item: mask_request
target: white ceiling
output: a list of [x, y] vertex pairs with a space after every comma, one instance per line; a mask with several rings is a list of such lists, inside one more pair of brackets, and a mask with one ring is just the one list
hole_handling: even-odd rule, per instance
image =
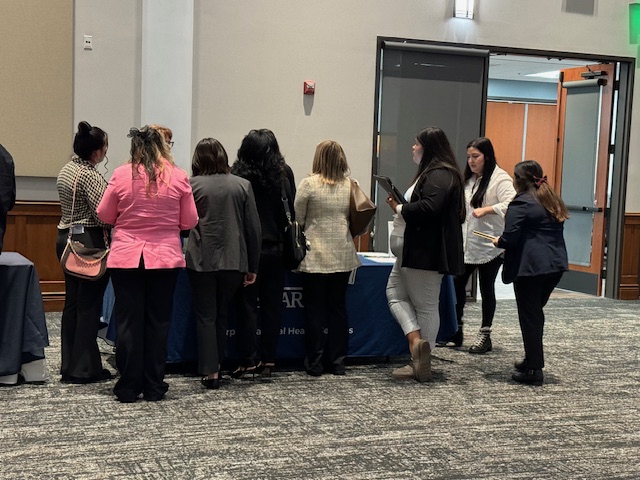
[[493, 79], [557, 83], [556, 79], [548, 79], [537, 77], [526, 77], [527, 74], [547, 72], [551, 71], [597, 63], [592, 61], [549, 59], [542, 57], [491, 54], [490, 59], [489, 78]]

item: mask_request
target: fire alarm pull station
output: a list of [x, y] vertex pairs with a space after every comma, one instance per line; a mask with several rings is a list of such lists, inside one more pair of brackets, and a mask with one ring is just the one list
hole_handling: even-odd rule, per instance
[[315, 91], [315, 82], [310, 80], [305, 80], [304, 82], [304, 86], [303, 91], [305, 95], [314, 95]]

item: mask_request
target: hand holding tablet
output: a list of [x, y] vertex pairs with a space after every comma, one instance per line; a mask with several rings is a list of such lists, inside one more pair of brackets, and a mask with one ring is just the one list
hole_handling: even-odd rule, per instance
[[374, 178], [383, 189], [398, 203], [403, 204], [407, 203], [403, 195], [392, 183], [389, 177], [376, 175], [373, 175]]

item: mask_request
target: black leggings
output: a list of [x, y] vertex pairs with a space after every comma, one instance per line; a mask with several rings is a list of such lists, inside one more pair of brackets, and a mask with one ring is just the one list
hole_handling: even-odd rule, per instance
[[502, 256], [499, 256], [485, 264], [465, 264], [465, 270], [463, 274], [455, 277], [454, 282], [457, 302], [456, 309], [458, 325], [462, 325], [463, 312], [466, 301], [466, 285], [473, 272], [477, 269], [479, 274], [479, 283], [482, 300], [482, 327], [491, 327], [496, 307], [495, 286], [495, 282], [498, 271], [503, 262]]

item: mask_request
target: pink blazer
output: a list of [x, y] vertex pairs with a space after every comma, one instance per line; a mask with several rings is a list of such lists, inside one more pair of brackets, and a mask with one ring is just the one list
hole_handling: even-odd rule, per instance
[[127, 164], [115, 169], [97, 210], [98, 217], [104, 222], [115, 226], [112, 232], [111, 251], [106, 264], [110, 268], [137, 268], [142, 255], [146, 269], [160, 269], [185, 267], [185, 261], [181, 249], [180, 230], [192, 229], [198, 223], [198, 216], [190, 184], [186, 173], [163, 159], [165, 168], [159, 180], [147, 188], [148, 176], [143, 167], [139, 166], [137, 173], [133, 174], [131, 164]]

